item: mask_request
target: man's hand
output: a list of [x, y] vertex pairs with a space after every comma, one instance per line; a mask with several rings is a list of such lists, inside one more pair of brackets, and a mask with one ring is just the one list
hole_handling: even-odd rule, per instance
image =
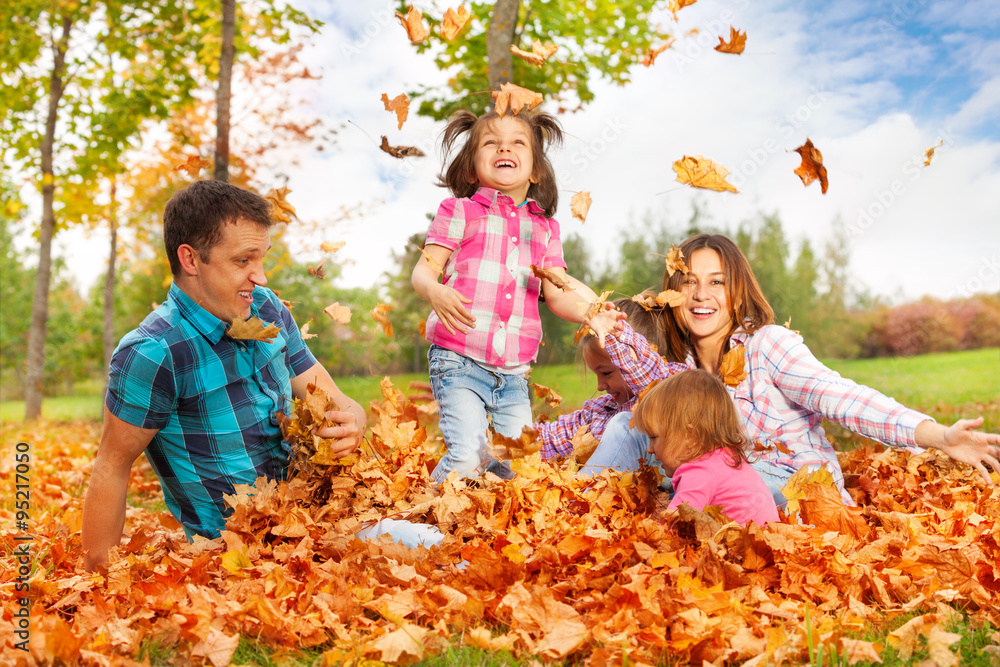
[[325, 413], [326, 418], [338, 425], [314, 429], [312, 433], [322, 438], [335, 440], [331, 447], [331, 453], [338, 457], [346, 456], [354, 451], [361, 444], [365, 430], [365, 424], [359, 424], [356, 416], [353, 412], [337, 411], [330, 410]]

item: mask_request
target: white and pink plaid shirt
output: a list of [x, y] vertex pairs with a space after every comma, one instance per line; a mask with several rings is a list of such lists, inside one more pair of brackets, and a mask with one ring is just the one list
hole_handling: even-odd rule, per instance
[[475, 327], [466, 334], [448, 332], [433, 310], [426, 323], [426, 339], [432, 343], [466, 356], [478, 362], [494, 366], [511, 368], [529, 363], [536, 358], [542, 335], [538, 306], [541, 282], [531, 271], [531, 264], [543, 268], [564, 267], [559, 225], [554, 219], [544, 217], [542, 208], [532, 198], [519, 208], [512, 198], [496, 190], [482, 187], [470, 198], [450, 198], [443, 201], [426, 237], [426, 244], [440, 245], [453, 251], [444, 269], [443, 282], [471, 300], [466, 306], [477, 321]]
[[[768, 325], [751, 334], [737, 333], [731, 337], [731, 345], [744, 345], [746, 378], [735, 388], [727, 387], [734, 400], [744, 428], [750, 439], [772, 448], [761, 455], [773, 464], [795, 470], [807, 465], [831, 463], [830, 468], [843, 492], [843, 479], [836, 455], [821, 426], [824, 417], [853, 431], [892, 446], [916, 446], [914, 432], [919, 423], [930, 418], [905, 406], [873, 389], [844, 378], [818, 361], [799, 335], [782, 326]], [[773, 446], [780, 441], [791, 453], [786, 455]], [[694, 367], [694, 360], [690, 355], [687, 362]]]

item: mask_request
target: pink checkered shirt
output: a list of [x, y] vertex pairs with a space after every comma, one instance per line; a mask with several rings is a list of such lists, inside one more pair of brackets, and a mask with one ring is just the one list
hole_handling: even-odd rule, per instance
[[477, 321], [468, 334], [448, 332], [433, 311], [426, 322], [426, 339], [432, 343], [466, 356], [478, 362], [501, 367], [514, 367], [529, 363], [536, 358], [542, 332], [538, 308], [541, 281], [530, 271], [531, 264], [543, 268], [564, 267], [559, 225], [554, 219], [544, 217], [542, 208], [531, 198], [523, 207], [516, 206], [510, 197], [492, 189], [482, 187], [470, 198], [450, 198], [443, 201], [427, 235], [426, 243], [443, 246], [453, 251], [444, 269], [443, 282], [471, 300], [466, 306]]
[[587, 426], [594, 437], [600, 439], [610, 418], [623, 411], [631, 412], [637, 401], [638, 394], [653, 381], [663, 379], [689, 368], [686, 364], [668, 362], [652, 349], [646, 339], [625, 323], [617, 339], [611, 335], [606, 336], [606, 351], [613, 364], [620, 369], [632, 396], [626, 403], [620, 406], [616, 404], [611, 395], [605, 395], [585, 402], [583, 408], [572, 413], [560, 416], [556, 421], [535, 424], [542, 442], [541, 454], [544, 459], [569, 454], [572, 450], [571, 440], [581, 426]]
[[[799, 335], [782, 326], [768, 325], [751, 335], [736, 332], [731, 338], [731, 345], [744, 344], [746, 378], [735, 388], [729, 387], [747, 435], [767, 446], [780, 441], [792, 454], [785, 454], [774, 448], [762, 454], [764, 460], [795, 471], [805, 465], [828, 464], [843, 493], [843, 477], [834, 451], [820, 425], [824, 418], [840, 424], [853, 431], [892, 446], [916, 446], [914, 432], [919, 423], [930, 418], [906, 407], [875, 390], [842, 377], [816, 359]], [[694, 359], [689, 355], [688, 363], [694, 366]]]

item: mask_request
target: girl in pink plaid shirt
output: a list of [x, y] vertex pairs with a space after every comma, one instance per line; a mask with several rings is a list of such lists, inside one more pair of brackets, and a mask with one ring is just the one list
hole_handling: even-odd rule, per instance
[[[439, 180], [456, 196], [444, 200], [428, 231], [423, 255], [412, 272], [413, 289], [433, 307], [426, 326], [426, 337], [432, 344], [428, 354], [432, 390], [439, 409], [439, 421], [447, 450], [431, 476], [438, 485], [454, 470], [462, 477], [476, 476], [487, 470], [506, 478], [512, 475], [508, 467], [486, 454], [487, 429], [515, 438], [533, 421], [525, 374], [536, 357], [542, 334], [538, 306], [540, 293], [554, 314], [571, 322], [582, 322], [596, 294], [566, 273], [558, 223], [553, 219], [558, 197], [554, 173], [545, 153], [548, 144], [561, 141], [563, 131], [553, 117], [543, 113], [499, 116], [494, 110], [480, 117], [466, 110], [454, 114], [444, 132], [443, 147], [447, 155], [457, 143], [460, 147]], [[592, 323], [602, 342], [608, 330], [608, 317]], [[547, 270], [552, 279], [540, 280], [532, 269]]]

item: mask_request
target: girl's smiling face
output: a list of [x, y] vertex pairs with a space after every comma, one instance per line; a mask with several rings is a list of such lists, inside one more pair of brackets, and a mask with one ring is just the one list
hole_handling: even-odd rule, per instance
[[693, 252], [688, 259], [689, 272], [685, 275], [681, 283], [681, 290], [687, 298], [684, 304], [674, 309], [674, 314], [689, 332], [692, 340], [696, 345], [718, 339], [723, 342], [730, 331], [732, 323], [732, 314], [729, 302], [725, 270], [720, 256], [714, 249], [703, 248]]
[[632, 392], [627, 385], [621, 372], [612, 362], [609, 356], [596, 345], [588, 345], [583, 348], [583, 357], [586, 364], [597, 375], [598, 389], [612, 396], [615, 402], [620, 406], [627, 402], [632, 396]]
[[511, 197], [518, 206], [525, 201], [534, 173], [531, 133], [526, 123], [512, 116], [504, 116], [492, 121], [479, 137], [474, 161], [477, 178], [480, 185], [495, 189]]

